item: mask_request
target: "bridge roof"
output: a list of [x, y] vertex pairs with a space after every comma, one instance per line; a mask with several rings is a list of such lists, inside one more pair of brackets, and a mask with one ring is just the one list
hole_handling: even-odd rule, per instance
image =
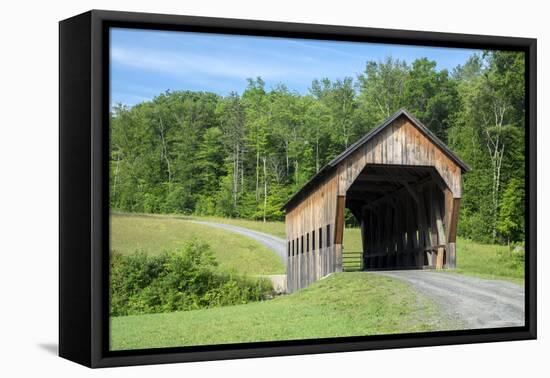
[[298, 202], [318, 183], [338, 166], [339, 164], [372, 139], [383, 130], [390, 125], [400, 117], [405, 117], [423, 134], [435, 145], [441, 149], [450, 159], [460, 167], [463, 173], [470, 171], [470, 167], [453, 152], [430, 130], [421, 122], [406, 110], [403, 108], [396, 112], [379, 125], [370, 131], [329, 162], [329, 163], [322, 168], [305, 184], [283, 205], [283, 209], [287, 209], [294, 206]]

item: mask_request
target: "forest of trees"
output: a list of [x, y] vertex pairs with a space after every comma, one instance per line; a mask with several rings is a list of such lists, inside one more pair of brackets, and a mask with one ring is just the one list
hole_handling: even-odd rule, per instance
[[242, 94], [232, 93], [225, 97], [206, 92], [186, 91], [168, 91], [149, 101], [130, 107], [118, 104], [112, 108], [110, 134], [110, 204], [113, 211], [214, 215], [262, 220], [283, 220], [281, 207], [291, 195], [330, 160], [398, 109], [404, 107], [424, 123], [473, 169], [465, 177], [458, 234], [477, 241], [502, 243], [522, 241], [524, 237], [524, 119], [524, 57], [523, 53], [487, 51], [471, 56], [468, 61], [451, 72], [436, 69], [436, 62], [421, 57], [410, 64], [390, 57], [380, 62], [369, 61], [360, 75], [333, 81], [321, 78], [313, 81], [307, 94], [299, 94], [282, 84], [268, 89], [261, 78], [249, 79], [247, 88]]

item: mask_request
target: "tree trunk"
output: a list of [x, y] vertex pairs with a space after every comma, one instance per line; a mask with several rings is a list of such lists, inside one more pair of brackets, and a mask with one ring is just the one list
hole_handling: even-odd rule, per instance
[[285, 140], [285, 145], [286, 163], [286, 172], [287, 178], [289, 175], [289, 144], [288, 140]]
[[266, 158], [264, 155], [263, 159], [263, 163], [264, 183], [264, 202], [263, 221], [265, 224], [266, 220], [266, 216], [267, 200], [267, 175], [266, 162]]
[[168, 157], [167, 144], [165, 140], [163, 123], [161, 117], [159, 117], [160, 124], [159, 128], [162, 145], [161, 157], [162, 156], [163, 156], [167, 166], [168, 179], [169, 187], [171, 187], [171, 167], [170, 162]]
[[[496, 226], [498, 219], [499, 198], [501, 169], [505, 147], [504, 142], [501, 140], [504, 117], [506, 110], [506, 106], [497, 103], [497, 99], [493, 104], [493, 113], [495, 129], [494, 135], [491, 134], [487, 128], [485, 131], [487, 138], [487, 146], [490, 158], [493, 173], [491, 198], [492, 226], [492, 236], [494, 242], [496, 240], [497, 232]], [[490, 124], [490, 122], [485, 123]]]
[[234, 162], [233, 183], [233, 203], [235, 209], [237, 205], [238, 180], [239, 176], [239, 147], [238, 143], [235, 143], [234, 152]]
[[256, 203], [260, 202], [259, 201], [259, 165], [260, 155], [259, 146], [257, 142], [256, 149], [256, 191], [255, 189]]
[[116, 162], [114, 178], [113, 183], [113, 190], [112, 197], [115, 198], [116, 198], [116, 194], [118, 179], [119, 168], [120, 160], [120, 152], [117, 153], [117, 158]]

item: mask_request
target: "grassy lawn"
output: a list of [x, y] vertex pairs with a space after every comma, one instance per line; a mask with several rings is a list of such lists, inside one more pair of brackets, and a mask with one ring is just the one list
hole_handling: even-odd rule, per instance
[[192, 216], [188, 219], [193, 219], [213, 222], [220, 223], [228, 224], [262, 232], [276, 236], [284, 239], [286, 235], [284, 222], [266, 222], [240, 219], [236, 218], [228, 218], [218, 217]]
[[[262, 302], [190, 311], [118, 317], [111, 318], [111, 346], [113, 350], [284, 340], [431, 331], [462, 328], [460, 324], [441, 317], [436, 304], [399, 280], [363, 272], [334, 274], [298, 292]], [[186, 221], [183, 217], [165, 216], [113, 215], [111, 219], [112, 231], [112, 248], [122, 253], [132, 253], [137, 250], [153, 253], [177, 247], [193, 237], [207, 238], [220, 263], [220, 269], [231, 269], [250, 274], [272, 274], [284, 272], [284, 267], [277, 256], [259, 243], [234, 233]], [[507, 251], [507, 246], [486, 245], [459, 238], [457, 242], [457, 269], [452, 272], [494, 279], [503, 279], [523, 284], [523, 271], [499, 257]], [[284, 222], [264, 222], [208, 217], [191, 217], [195, 219], [230, 224], [284, 237]], [[347, 228], [344, 234], [344, 249], [350, 251], [361, 251], [360, 229]]]
[[[477, 276], [482, 278], [507, 280], [519, 284], [524, 284], [524, 273], [523, 268], [514, 266], [504, 259], [498, 257], [498, 254], [505, 254], [508, 250], [508, 246], [483, 244], [460, 238], [457, 239], [457, 268], [451, 272], [462, 274]], [[262, 222], [234, 219], [203, 217], [197, 217], [197, 219], [211, 220], [216, 222], [232, 224], [269, 233], [284, 238], [285, 234], [284, 226], [284, 222]], [[357, 228], [346, 228], [344, 232], [344, 251], [361, 251], [362, 249], [360, 230]]]
[[241, 305], [182, 312], [117, 317], [111, 318], [111, 350], [231, 343], [335, 337], [430, 331], [460, 328], [459, 325], [441, 317], [435, 303], [416, 293], [406, 284], [390, 278], [362, 272], [334, 274], [313, 284], [308, 288], [290, 295], [278, 297], [272, 300]]
[[226, 270], [234, 270], [241, 273], [252, 274], [281, 274], [285, 272], [285, 268], [279, 257], [273, 252], [261, 244], [246, 237], [227, 231], [203, 225], [191, 223], [184, 220], [168, 216], [131, 215], [113, 214], [111, 218], [111, 249], [123, 254], [131, 254], [138, 250], [153, 254], [180, 247], [187, 241], [195, 237], [208, 241], [219, 263], [219, 269]]
[[[194, 219], [234, 225], [270, 234], [284, 239], [286, 236], [284, 222], [264, 222], [231, 218], [213, 217], [205, 217], [193, 216], [189, 219]], [[346, 250], [353, 251], [362, 251], [362, 246], [360, 232], [359, 228], [346, 228], [344, 232], [344, 241]]]
[[453, 271], [456, 273], [466, 274], [491, 279], [501, 279], [511, 281], [518, 284], [524, 285], [524, 271], [523, 266], [514, 266], [511, 259], [505, 258], [500, 258], [498, 254], [506, 255], [508, 251], [508, 246], [484, 244], [477, 243], [469, 240], [459, 238], [457, 241], [457, 268]]

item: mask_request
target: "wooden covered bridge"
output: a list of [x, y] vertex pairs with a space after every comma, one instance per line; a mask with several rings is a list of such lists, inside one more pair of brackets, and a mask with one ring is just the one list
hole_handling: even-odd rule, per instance
[[[461, 194], [461, 175], [470, 168], [451, 151], [425, 126], [403, 108], [371, 131], [326, 165], [284, 205], [287, 248], [287, 291], [291, 292], [306, 287], [313, 282], [333, 272], [342, 271], [344, 259], [359, 255], [361, 269], [389, 269], [454, 267], [456, 259], [456, 232]], [[346, 251], [343, 242], [345, 208], [349, 209], [361, 225], [362, 251]]]

